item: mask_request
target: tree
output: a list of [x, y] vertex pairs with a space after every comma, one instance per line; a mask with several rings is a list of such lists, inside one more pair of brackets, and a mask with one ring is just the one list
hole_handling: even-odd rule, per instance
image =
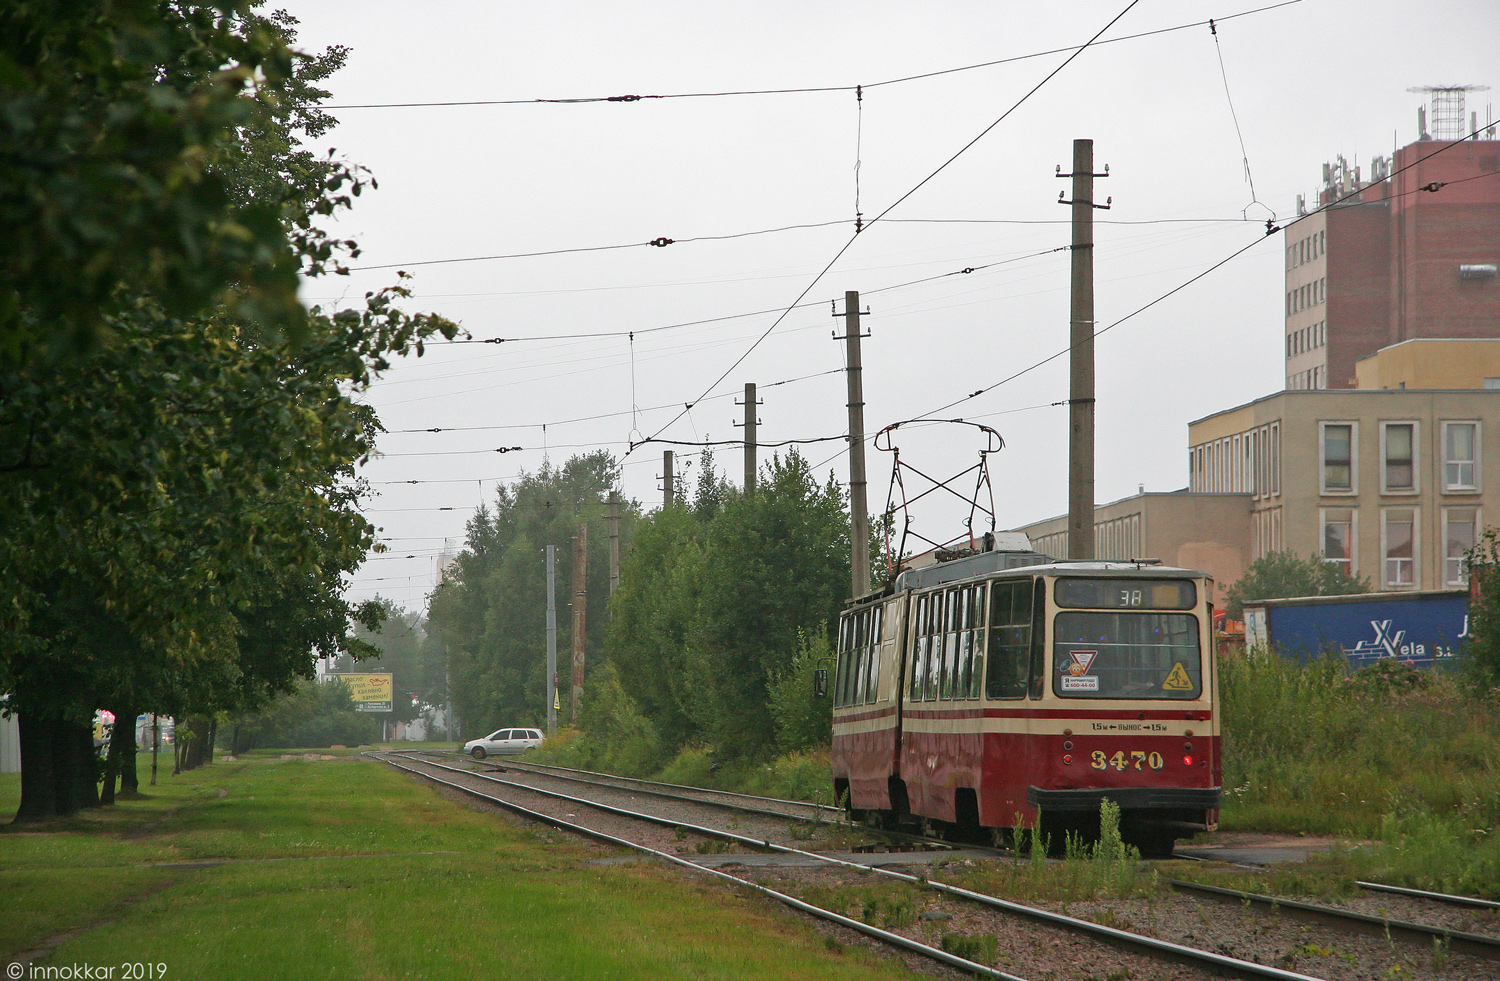
[[[558, 633], [560, 690], [567, 691], [572, 627], [566, 612], [573, 585], [572, 542], [580, 524], [588, 524], [586, 648], [591, 669], [599, 666], [609, 608], [608, 531], [605, 521], [608, 492], [618, 484], [619, 464], [609, 453], [602, 451], [571, 458], [559, 468], [550, 464], [497, 491], [493, 509], [484, 506], [468, 524], [466, 545], [434, 593], [428, 615], [429, 629], [447, 651], [455, 713], [470, 731], [506, 725], [538, 724], [544, 719], [547, 684], [545, 669], [546, 545], [556, 546]], [[628, 542], [636, 506], [627, 503], [622, 519], [622, 548]]]
[[1500, 529], [1488, 528], [1467, 554], [1468, 573], [1471, 581], [1471, 597], [1468, 622], [1470, 637], [1464, 659], [1464, 669], [1471, 682], [1482, 691], [1500, 694]]
[[300, 336], [306, 315], [297, 299], [298, 273], [329, 269], [337, 249], [306, 220], [286, 221], [285, 194], [256, 193], [243, 168], [226, 167], [227, 158], [282, 159], [290, 166], [263, 168], [262, 176], [299, 174], [293, 196], [318, 202], [311, 213], [328, 215], [338, 205], [336, 191], [358, 191], [358, 173], [338, 163], [312, 169], [291, 149], [256, 144], [263, 136], [298, 128], [317, 136], [314, 83], [344, 54], [339, 48], [312, 67], [291, 48], [290, 17], [261, 18], [245, 0], [200, 3], [141, 0], [65, 4], [20, 0], [0, 6], [0, 224], [6, 245], [0, 257], [0, 362], [62, 357], [90, 350], [109, 329], [110, 317], [142, 296], [150, 296], [171, 316], [188, 317], [217, 304], [262, 331]]
[[784, 459], [776, 455], [763, 469], [755, 495], [731, 498], [709, 527], [704, 550], [700, 615], [688, 643], [686, 674], [697, 690], [690, 704], [698, 728], [711, 741], [733, 755], [754, 757], [774, 745], [775, 726], [768, 702], [768, 683], [792, 661], [803, 631], [832, 629], [849, 588], [849, 523], [846, 496], [833, 475], [820, 487], [806, 460], [794, 450]]
[[1226, 595], [1225, 609], [1228, 616], [1237, 619], [1243, 616], [1243, 605], [1247, 602], [1262, 599], [1326, 595], [1346, 595], [1370, 592], [1372, 588], [1368, 578], [1350, 575], [1339, 566], [1313, 554], [1304, 560], [1288, 550], [1271, 552], [1251, 563], [1241, 578], [1230, 587]]
[[[661, 510], [640, 522], [614, 603], [608, 645], [621, 685], [672, 748], [697, 738], [714, 742], [725, 754], [752, 758], [775, 744], [779, 717], [773, 713], [770, 685], [791, 673], [798, 651], [828, 644], [828, 624], [836, 622], [849, 580], [849, 526], [843, 490], [833, 478], [820, 487], [803, 457], [794, 452], [765, 465], [755, 494], [747, 497], [726, 486], [707, 466], [700, 472], [697, 500]], [[788, 690], [782, 727], [799, 728], [805, 720]]]
[[[104, 225], [95, 259], [111, 278], [107, 302], [53, 310], [46, 295], [47, 270], [70, 245], [29, 227], [10, 199], [17, 160], [0, 148], [0, 227], [17, 238], [22, 265], [39, 275], [23, 289], [6, 284], [15, 266], [0, 271], [0, 290], [22, 313], [13, 323], [0, 308], [0, 343], [16, 356], [0, 360], [0, 603], [0, 686], [22, 718], [22, 820], [39, 820], [95, 803], [88, 719], [102, 705], [129, 719], [144, 709], [184, 718], [260, 704], [312, 673], [311, 654], [364, 648], [346, 636], [351, 620], [377, 626], [380, 608], [342, 600], [343, 581], [374, 544], [374, 530], [357, 511], [364, 489], [353, 467], [373, 450], [378, 420], [354, 399], [392, 358], [458, 328], [438, 317], [402, 313], [403, 285], [368, 294], [364, 310], [299, 312], [296, 333], [279, 329], [287, 320], [262, 302], [265, 284], [243, 268], [230, 297], [174, 270], [175, 253], [162, 253], [125, 225]], [[271, 267], [318, 272], [340, 246], [316, 229], [315, 218], [350, 204], [345, 169], [309, 165], [294, 129], [318, 117], [295, 106], [327, 95], [311, 85], [332, 62], [288, 57], [286, 66], [258, 66], [236, 126], [195, 145], [198, 187], [213, 186], [277, 226], [275, 235], [229, 229]], [[132, 93], [157, 106], [177, 97], [142, 81], [134, 57], [161, 57], [154, 72], [185, 101], [198, 99], [236, 52], [289, 41], [289, 18], [224, 17], [188, 5], [123, 3], [90, 17], [80, 12], [51, 34], [44, 4], [13, 5], [0, 15], [66, 63], [94, 43], [123, 59]], [[62, 336], [94, 338], [85, 352], [47, 363], [15, 323], [37, 323], [57, 317]], [[17, 76], [0, 57], [6, 105], [51, 106], [57, 92], [15, 89], [58, 70], [55, 65]], [[150, 24], [139, 39], [126, 28], [148, 8], [164, 19], [178, 48], [160, 49]], [[156, 132], [150, 128], [103, 136], [89, 153], [109, 154]], [[122, 245], [149, 254], [151, 274], [133, 277], [131, 264], [109, 265]], [[179, 228], [187, 249], [215, 270], [214, 246]], [[68, 169], [78, 162], [64, 153], [56, 172], [88, 183]], [[166, 223], [179, 214], [149, 213], [139, 220]], [[128, 179], [165, 178], [148, 167]], [[118, 207], [129, 213], [135, 201], [123, 191]], [[68, 71], [55, 84], [85, 84]], [[109, 105], [128, 118], [131, 107], [117, 100]], [[52, 207], [44, 188], [27, 191]], [[115, 97], [113, 75], [98, 82]], [[221, 208], [213, 229], [230, 227]]]

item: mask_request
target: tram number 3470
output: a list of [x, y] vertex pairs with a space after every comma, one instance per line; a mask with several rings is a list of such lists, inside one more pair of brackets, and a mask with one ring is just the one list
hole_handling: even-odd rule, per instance
[[1091, 765], [1093, 769], [1102, 770], [1112, 767], [1120, 772], [1127, 769], [1142, 770], [1148, 767], [1152, 770], [1162, 770], [1165, 761], [1159, 752], [1131, 751], [1128, 755], [1123, 751], [1118, 751], [1111, 756], [1100, 750], [1094, 750], [1091, 755]]

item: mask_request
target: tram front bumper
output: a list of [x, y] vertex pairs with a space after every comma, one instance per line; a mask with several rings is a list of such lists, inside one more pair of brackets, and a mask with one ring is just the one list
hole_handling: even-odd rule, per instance
[[1047, 813], [1066, 812], [1098, 812], [1103, 799], [1113, 801], [1123, 812], [1158, 811], [1173, 812], [1214, 810], [1221, 806], [1222, 788], [1165, 788], [1161, 787], [1121, 788], [1044, 789], [1033, 785], [1028, 787], [1027, 803]]

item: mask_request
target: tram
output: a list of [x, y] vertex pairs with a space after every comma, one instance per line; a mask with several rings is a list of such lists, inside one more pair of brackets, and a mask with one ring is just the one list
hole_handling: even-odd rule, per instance
[[1146, 855], [1170, 854], [1175, 839], [1216, 827], [1221, 796], [1217, 679], [1212, 644], [1211, 579], [1202, 573], [1143, 561], [1053, 561], [1038, 554], [993, 550], [902, 572], [885, 590], [850, 601], [840, 620], [833, 711], [833, 789], [853, 818], [890, 826], [923, 821], [971, 836], [986, 834], [1000, 844], [1022, 829], [1037, 828], [1057, 846], [1068, 834], [1097, 837], [1101, 802], [1108, 798], [1120, 807], [1122, 837]]

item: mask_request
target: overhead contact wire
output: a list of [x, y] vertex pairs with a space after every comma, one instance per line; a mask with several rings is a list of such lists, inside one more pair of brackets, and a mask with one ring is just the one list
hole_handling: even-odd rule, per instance
[[[1140, 0], [1131, 1], [1087, 42], [1075, 50], [1060, 64], [1046, 75], [999, 117], [930, 173], [871, 220], [870, 225], [875, 224], [932, 180], [995, 128], [1080, 55], [1136, 5]], [[857, 232], [838, 251], [795, 299], [742, 355], [705, 389], [705, 394], [719, 384], [755, 350], [811, 291], [853, 244], [857, 237]], [[693, 404], [689, 402], [685, 409], [654, 434], [654, 439], [676, 422]], [[634, 444], [626, 455], [633, 451]]]

